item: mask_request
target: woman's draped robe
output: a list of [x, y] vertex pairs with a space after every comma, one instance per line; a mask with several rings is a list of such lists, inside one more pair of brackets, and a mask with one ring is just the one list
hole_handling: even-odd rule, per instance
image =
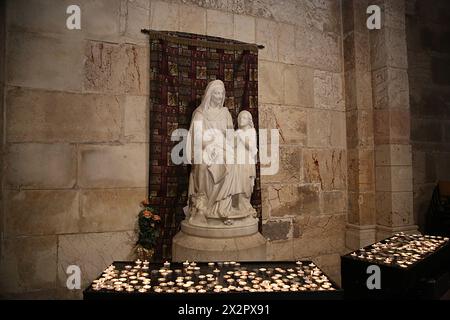
[[[227, 129], [234, 129], [232, 118], [229, 110], [225, 107], [221, 107], [216, 110], [210, 108], [208, 111], [205, 111], [199, 107], [194, 111], [186, 142], [186, 153], [192, 164], [189, 180], [189, 196], [193, 194], [204, 193], [207, 198], [208, 217], [225, 218], [231, 214], [232, 210], [232, 195], [236, 192], [235, 187], [236, 183], [236, 169], [235, 165], [226, 163], [225, 158], [225, 154], [231, 157], [234, 153], [234, 135], [230, 135], [232, 139], [227, 139]], [[222, 134], [222, 140], [219, 136], [211, 137], [216, 139], [219, 143], [212, 143], [204, 147], [203, 142], [204, 133], [209, 129], [213, 129], [217, 130], [214, 134]], [[194, 154], [194, 141], [195, 135], [200, 136], [198, 146], [201, 150], [202, 158], [200, 163], [195, 163]], [[201, 123], [202, 128], [201, 132], [194, 132], [195, 128]], [[213, 153], [217, 153], [217, 158], [213, 160]]]

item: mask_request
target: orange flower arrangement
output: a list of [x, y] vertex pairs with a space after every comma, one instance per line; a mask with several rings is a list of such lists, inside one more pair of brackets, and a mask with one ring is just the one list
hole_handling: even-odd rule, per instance
[[151, 206], [148, 199], [144, 199], [141, 203], [142, 208], [138, 216], [139, 233], [139, 237], [137, 243], [138, 247], [142, 247], [146, 250], [150, 250], [153, 251], [158, 237], [160, 233], [159, 228], [159, 224], [161, 221], [161, 217], [157, 214], [155, 209]]

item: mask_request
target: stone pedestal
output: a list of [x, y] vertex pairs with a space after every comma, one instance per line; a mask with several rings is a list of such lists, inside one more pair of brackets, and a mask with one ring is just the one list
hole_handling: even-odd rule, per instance
[[172, 251], [172, 260], [178, 262], [189, 260], [202, 262], [217, 261], [263, 261], [266, 257], [266, 240], [258, 231], [258, 226], [256, 218], [254, 223], [233, 227], [221, 225], [210, 227], [193, 226], [184, 220], [181, 225], [181, 231], [173, 238]]

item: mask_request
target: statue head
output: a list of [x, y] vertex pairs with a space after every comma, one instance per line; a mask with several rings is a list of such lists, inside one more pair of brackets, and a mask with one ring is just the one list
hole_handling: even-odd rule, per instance
[[244, 128], [247, 126], [253, 128], [254, 128], [254, 125], [251, 113], [248, 111], [244, 110], [239, 113], [237, 121], [238, 121], [238, 127], [240, 128]]
[[223, 107], [225, 99], [225, 88], [224, 83], [220, 80], [216, 80], [209, 82], [205, 91], [201, 104], [201, 106], [204, 111], [208, 111], [210, 108], [219, 107]]

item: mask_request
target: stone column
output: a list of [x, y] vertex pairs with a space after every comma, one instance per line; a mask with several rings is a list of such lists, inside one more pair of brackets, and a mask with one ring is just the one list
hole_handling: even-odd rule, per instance
[[409, 92], [407, 68], [408, 68], [407, 56], [405, 22], [405, 1], [391, 0], [378, 0], [371, 3], [381, 6], [382, 12], [382, 25], [380, 30], [369, 30], [371, 53], [372, 87], [373, 97], [374, 119], [375, 167], [376, 192], [375, 198], [377, 233], [377, 239], [379, 240], [401, 231], [408, 232], [416, 232], [418, 227], [414, 224], [413, 210], [412, 160], [410, 138], [410, 115]]
[[371, 77], [369, 31], [366, 26], [366, 16], [367, 0], [344, 0], [342, 3], [344, 60], [346, 103], [347, 127], [348, 169], [348, 214], [346, 230], [346, 248], [353, 249], [362, 247], [374, 242], [376, 237], [375, 212], [374, 149], [372, 92]]

